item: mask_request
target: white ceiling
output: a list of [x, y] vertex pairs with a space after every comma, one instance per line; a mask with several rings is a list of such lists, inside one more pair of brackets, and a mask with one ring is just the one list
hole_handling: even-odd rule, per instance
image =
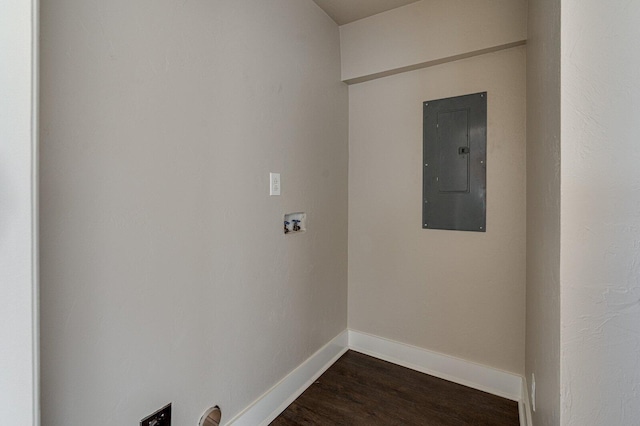
[[348, 23], [415, 2], [420, 0], [314, 0], [338, 25], [342, 25]]

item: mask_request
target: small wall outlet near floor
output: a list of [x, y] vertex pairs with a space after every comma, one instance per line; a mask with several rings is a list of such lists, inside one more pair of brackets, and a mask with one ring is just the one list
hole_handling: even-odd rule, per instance
[[141, 420], [140, 426], [171, 426], [171, 402], [169, 404], [157, 411]]
[[536, 389], [535, 374], [532, 373], [531, 386], [531, 407], [534, 412], [536, 411]]

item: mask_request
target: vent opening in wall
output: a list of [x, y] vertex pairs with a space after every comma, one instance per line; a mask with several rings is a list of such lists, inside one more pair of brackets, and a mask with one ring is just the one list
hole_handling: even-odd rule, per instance
[[218, 406], [214, 406], [205, 411], [200, 420], [198, 426], [219, 426], [221, 419], [222, 414], [220, 409]]
[[306, 214], [302, 212], [298, 212], [296, 213], [289, 213], [284, 215], [284, 234], [290, 235], [290, 234], [306, 232], [307, 227]]
[[435, 229], [486, 232], [486, 166], [487, 114], [487, 92], [423, 102], [423, 207], [422, 228], [427, 229]]

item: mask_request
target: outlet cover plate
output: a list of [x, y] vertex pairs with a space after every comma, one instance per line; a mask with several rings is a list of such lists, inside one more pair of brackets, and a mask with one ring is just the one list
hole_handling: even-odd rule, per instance
[[531, 393], [531, 402], [532, 408], [535, 413], [536, 410], [536, 387], [535, 374], [532, 373]]
[[273, 196], [279, 196], [281, 193], [281, 186], [280, 173], [270, 173], [270, 195]]
[[140, 426], [171, 426], [171, 414], [172, 406], [170, 402], [169, 404], [140, 421]]

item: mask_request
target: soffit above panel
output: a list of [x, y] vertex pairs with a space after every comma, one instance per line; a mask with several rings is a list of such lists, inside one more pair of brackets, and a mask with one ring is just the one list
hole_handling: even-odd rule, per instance
[[342, 25], [403, 6], [413, 3], [420, 0], [313, 0], [316, 4], [324, 10], [338, 25]]

